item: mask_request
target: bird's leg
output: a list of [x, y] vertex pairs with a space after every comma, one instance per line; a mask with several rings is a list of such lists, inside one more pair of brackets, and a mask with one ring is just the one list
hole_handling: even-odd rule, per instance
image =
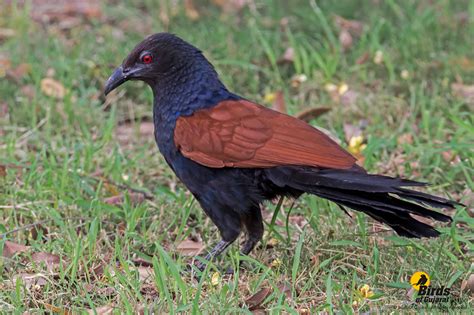
[[264, 227], [260, 208], [256, 207], [249, 213], [242, 216], [242, 222], [247, 232], [247, 238], [243, 245], [240, 252], [244, 255], [248, 255], [254, 248], [258, 242], [262, 239], [264, 231]]
[[[228, 242], [230, 241], [221, 240], [218, 244], [214, 246], [211, 250], [204, 258], [205, 261], [211, 261], [216, 257], [220, 255], [226, 248], [232, 244], [232, 241]], [[206, 263], [201, 261], [196, 261], [195, 265], [202, 273], [206, 267]]]
[[[228, 208], [224, 207], [220, 208], [218, 203], [213, 203], [210, 207], [208, 204], [201, 202], [202, 207], [206, 213], [217, 226], [221, 235], [222, 239], [205, 257], [205, 261], [210, 261], [218, 256], [238, 238], [241, 228], [240, 216], [235, 212]], [[198, 260], [194, 265], [202, 272], [206, 267], [206, 263]]]
[[[261, 212], [259, 207], [255, 207], [248, 213], [242, 215], [241, 220], [242, 224], [246, 230], [247, 238], [241, 248], [241, 255], [248, 255], [254, 248], [258, 242], [262, 239], [264, 231], [264, 227], [262, 219]], [[234, 269], [230, 268], [225, 272], [228, 274], [234, 274]], [[239, 268], [242, 263], [242, 261], [239, 265]]]

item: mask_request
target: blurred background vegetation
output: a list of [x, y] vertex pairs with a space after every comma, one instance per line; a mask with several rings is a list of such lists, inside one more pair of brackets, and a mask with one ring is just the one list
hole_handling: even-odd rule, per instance
[[[0, 310], [23, 312], [183, 312], [288, 313], [393, 311], [411, 304], [415, 295], [408, 280], [417, 269], [427, 272], [435, 285], [452, 286], [453, 296], [461, 297], [460, 307], [472, 306], [474, 286], [472, 246], [473, 237], [474, 85], [474, 2], [467, 0], [426, 0], [306, 1], [248, 0], [179, 1], [5, 0], [0, 4], [0, 247], [1, 253]], [[152, 95], [148, 88], [137, 82], [129, 83], [105, 99], [102, 90], [106, 79], [133, 47], [147, 35], [164, 31], [172, 32], [202, 49], [231, 90], [265, 105], [302, 118], [334, 135], [369, 171], [430, 182], [429, 191], [465, 203], [468, 207], [456, 209], [452, 226], [439, 227], [444, 235], [436, 240], [408, 240], [399, 237], [360, 213], [348, 216], [331, 203], [312, 197], [284, 202], [279, 213], [274, 216], [275, 204], [268, 204], [263, 211], [268, 226], [264, 242], [249, 258], [239, 256], [236, 245], [197, 282], [183, 271], [193, 255], [217, 241], [217, 231], [165, 163], [154, 144], [151, 111]], [[248, 260], [252, 263], [234, 276], [221, 275], [219, 265], [237, 265], [238, 260]]]

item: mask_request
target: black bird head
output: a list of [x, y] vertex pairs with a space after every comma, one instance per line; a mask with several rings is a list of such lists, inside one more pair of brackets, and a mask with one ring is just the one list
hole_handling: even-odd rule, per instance
[[106, 95], [125, 82], [129, 80], [141, 80], [147, 83], [152, 87], [158, 84], [162, 81], [180, 78], [195, 71], [190, 71], [190, 69], [195, 69], [197, 64], [202, 68], [208, 68], [214, 71], [212, 65], [205, 59], [200, 50], [176, 36], [168, 33], [158, 33], [148, 37], [138, 44], [113, 73], [106, 82], [105, 91]]

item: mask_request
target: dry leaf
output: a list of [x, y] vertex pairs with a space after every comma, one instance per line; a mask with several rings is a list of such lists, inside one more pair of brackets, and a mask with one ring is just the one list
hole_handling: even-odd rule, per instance
[[11, 242], [12, 241], [5, 241], [3, 252], [2, 256], [5, 257], [10, 258], [14, 256], [14, 255], [18, 253], [27, 251], [30, 247], [31, 246], [27, 246]]
[[285, 283], [278, 285], [278, 290], [285, 295], [287, 299], [291, 299], [292, 298], [291, 293], [291, 288]]
[[47, 278], [45, 275], [40, 273], [36, 274], [21, 273], [13, 276], [12, 281], [14, 285], [19, 279], [20, 279], [27, 289], [31, 288], [32, 287], [40, 286], [40, 287], [45, 285], [48, 283]]
[[308, 222], [304, 216], [300, 215], [289, 216], [289, 222], [295, 225], [296, 225], [301, 228], [307, 224]]
[[275, 97], [272, 106], [273, 109], [282, 113], [287, 114], [287, 111], [284, 96], [282, 91], [278, 91], [275, 93]]
[[15, 36], [16, 34], [15, 30], [14, 29], [4, 28], [0, 28], [0, 40], [4, 40]]
[[238, 13], [248, 4], [249, 0], [212, 0], [213, 3], [221, 8], [221, 9], [225, 14], [229, 14], [234, 13], [232, 14]]
[[199, 13], [195, 7], [193, 0], [185, 0], [184, 2], [184, 6], [186, 15], [190, 20], [194, 21], [198, 19], [199, 19], [200, 16]]
[[362, 131], [360, 127], [352, 124], [345, 123], [343, 126], [345, 138], [347, 143], [349, 143], [352, 138], [357, 137], [362, 135]]
[[31, 4], [32, 9], [31, 14], [33, 19], [40, 22], [64, 21], [74, 17], [81, 17], [89, 19], [95, 19], [101, 17], [102, 13], [100, 3], [93, 0], [33, 0]]
[[339, 41], [343, 49], [343, 51], [347, 51], [351, 48], [353, 44], [353, 40], [351, 35], [349, 31], [345, 29], [342, 29], [339, 34]]
[[340, 16], [335, 15], [334, 18], [334, 22], [339, 29], [342, 30], [347, 30], [351, 34], [355, 36], [360, 36], [362, 33], [364, 28], [364, 24], [362, 22], [355, 20], [349, 20], [344, 18]]
[[6, 177], [7, 173], [6, 170], [6, 166], [4, 165], [0, 165], [0, 177]]
[[7, 78], [9, 78], [16, 83], [20, 83], [22, 78], [28, 74], [31, 70], [31, 65], [26, 63], [21, 63], [21, 64], [16, 67], [16, 68], [8, 70], [6, 74], [7, 74]]
[[[129, 192], [127, 195], [130, 203], [133, 205], [139, 204], [144, 202], [145, 200], [145, 195], [141, 193], [139, 193]], [[121, 195], [109, 197], [104, 199], [104, 203], [112, 205], [122, 205], [125, 201], [125, 196], [121, 194]]]
[[463, 281], [461, 287], [461, 291], [464, 291], [471, 294], [472, 295], [474, 295], [474, 274], [471, 274], [468, 279]]
[[246, 298], [245, 303], [251, 311], [258, 308], [264, 301], [272, 292], [272, 288], [262, 288], [257, 292], [247, 299]]
[[48, 231], [47, 228], [46, 228], [40, 224], [37, 224], [30, 229], [30, 234], [33, 240], [38, 240], [38, 238], [41, 234], [44, 237], [48, 235]]
[[96, 308], [94, 309], [96, 310], [88, 310], [88, 314], [107, 315], [113, 314], [114, 308], [114, 304], [109, 304]]
[[467, 104], [472, 105], [474, 105], [474, 85], [466, 85], [459, 83], [452, 83], [451, 86], [452, 91], [455, 96], [464, 100]]
[[149, 279], [153, 279], [154, 275], [153, 268], [149, 267], [144, 267], [140, 266], [136, 268], [136, 269], [139, 275], [139, 278], [141, 282], [144, 282]]
[[303, 83], [307, 81], [307, 76], [304, 74], [296, 74], [298, 75], [294, 75], [291, 80], [291, 85], [293, 88], [297, 88]]
[[177, 246], [177, 251], [181, 254], [185, 256], [194, 256], [198, 255], [203, 251], [204, 247], [202, 242], [200, 241], [195, 241], [190, 239], [186, 239], [179, 244]]
[[413, 135], [410, 133], [405, 133], [401, 135], [397, 138], [397, 141], [398, 145], [409, 144], [413, 144]]
[[33, 253], [31, 256], [32, 260], [36, 263], [45, 263], [48, 270], [51, 271], [60, 263], [60, 257], [57, 255], [49, 253], [43, 252], [36, 252], [38, 253]]
[[285, 51], [282, 57], [279, 58], [277, 62], [279, 64], [289, 63], [293, 63], [294, 61], [294, 48], [292, 47], [288, 47]]
[[370, 56], [369, 52], [366, 52], [360, 56], [356, 61], [356, 64], [361, 65], [365, 63], [369, 60]]
[[318, 107], [314, 108], [308, 108], [301, 111], [296, 114], [295, 117], [301, 120], [308, 122], [319, 117], [327, 112], [331, 110], [331, 108], [327, 107]]
[[63, 85], [59, 82], [51, 78], [45, 78], [41, 80], [41, 90], [45, 95], [58, 99], [63, 99], [66, 93], [66, 90]]
[[45, 308], [53, 313], [55, 313], [63, 315], [70, 315], [74, 314], [70, 311], [69, 310], [46, 303], [43, 304]]
[[139, 127], [139, 136], [136, 135], [135, 128], [133, 123], [128, 123], [122, 124], [117, 127], [116, 134], [117, 139], [120, 144], [124, 145], [135, 142], [140, 139], [153, 138], [154, 134], [154, 125], [152, 121], [141, 121]]

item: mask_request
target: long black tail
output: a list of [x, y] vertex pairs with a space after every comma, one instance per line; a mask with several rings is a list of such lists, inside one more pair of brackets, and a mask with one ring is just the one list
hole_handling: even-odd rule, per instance
[[451, 217], [427, 208], [452, 208], [459, 203], [442, 198], [402, 187], [419, 187], [428, 185], [420, 182], [384, 176], [367, 174], [363, 169], [356, 167], [350, 170], [337, 170], [331, 169], [319, 170], [307, 168], [281, 168], [269, 174], [273, 181], [277, 184], [284, 182], [287, 186], [328, 199], [340, 205], [364, 212], [373, 218], [388, 225], [396, 231], [399, 235], [409, 237], [437, 237], [440, 233], [429, 225], [416, 220], [412, 215], [428, 217], [438, 221], [451, 222]]

